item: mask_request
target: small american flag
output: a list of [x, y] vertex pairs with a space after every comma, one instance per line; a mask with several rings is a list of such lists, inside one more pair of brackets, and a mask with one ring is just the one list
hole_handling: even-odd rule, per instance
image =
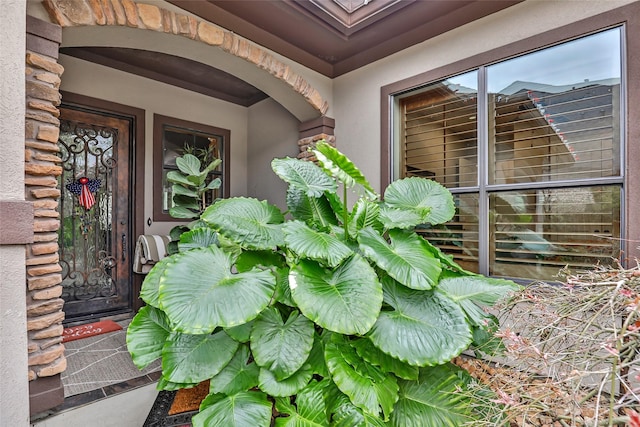
[[98, 179], [90, 179], [86, 177], [80, 177], [77, 181], [67, 184], [66, 187], [70, 192], [78, 196], [79, 204], [88, 210], [95, 204], [95, 199], [94, 194], [99, 188], [102, 182]]

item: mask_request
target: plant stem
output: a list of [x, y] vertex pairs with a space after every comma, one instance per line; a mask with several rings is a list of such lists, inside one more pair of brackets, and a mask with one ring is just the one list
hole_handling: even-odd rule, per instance
[[348, 236], [348, 219], [347, 200], [347, 188], [345, 184], [343, 182], [343, 221], [345, 236]]

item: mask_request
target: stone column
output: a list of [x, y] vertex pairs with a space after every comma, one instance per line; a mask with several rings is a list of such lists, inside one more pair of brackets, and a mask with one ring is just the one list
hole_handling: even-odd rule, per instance
[[324, 140], [335, 147], [336, 146], [334, 132], [335, 124], [335, 120], [324, 116], [299, 124], [299, 139], [298, 143], [299, 151], [298, 158], [316, 162], [316, 159], [310, 151], [309, 153], [309, 148], [313, 148], [318, 141]]
[[57, 231], [61, 225], [57, 210], [60, 193], [58, 178], [62, 171], [58, 155], [59, 113], [58, 107], [61, 101], [59, 89], [63, 67], [57, 62], [62, 33], [61, 27], [27, 16], [26, 65], [26, 113], [24, 153], [25, 169], [24, 193], [27, 200], [33, 203], [33, 243], [26, 247], [26, 286], [28, 350], [28, 371], [31, 414], [41, 413], [62, 403], [65, 398], [60, 374], [67, 368], [62, 339], [64, 313], [63, 309], [61, 267], [59, 263]]
[[31, 241], [33, 218], [31, 204], [24, 200], [24, 161], [25, 87], [24, 83], [25, 67], [24, 61], [26, 0], [3, 0], [0, 32], [0, 122], [0, 349], [0, 425], [22, 427], [29, 426], [27, 366], [26, 308], [24, 297], [25, 269], [25, 245]]

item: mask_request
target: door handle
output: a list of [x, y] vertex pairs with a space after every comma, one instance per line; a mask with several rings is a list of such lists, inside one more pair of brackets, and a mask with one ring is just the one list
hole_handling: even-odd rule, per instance
[[123, 263], [126, 259], [127, 252], [126, 235], [124, 232], [121, 237], [122, 250], [121, 251], [121, 260]]

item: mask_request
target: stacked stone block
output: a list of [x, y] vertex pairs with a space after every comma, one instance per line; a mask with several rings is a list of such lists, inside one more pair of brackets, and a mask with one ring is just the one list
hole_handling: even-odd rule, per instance
[[335, 136], [322, 133], [309, 137], [303, 138], [298, 141], [299, 153], [297, 158], [314, 162], [318, 161], [317, 160], [316, 156], [309, 150], [314, 148], [317, 142], [324, 140], [332, 146], [335, 147]]
[[59, 263], [57, 231], [60, 225], [57, 209], [60, 192], [58, 178], [62, 172], [58, 150], [60, 93], [59, 89], [63, 68], [56, 59], [36, 52], [27, 51], [26, 58], [25, 184], [25, 199], [34, 205], [34, 234], [33, 243], [27, 246], [26, 258], [27, 272], [27, 316], [29, 380], [60, 374], [67, 368], [62, 339], [64, 313], [63, 308], [61, 267]]

